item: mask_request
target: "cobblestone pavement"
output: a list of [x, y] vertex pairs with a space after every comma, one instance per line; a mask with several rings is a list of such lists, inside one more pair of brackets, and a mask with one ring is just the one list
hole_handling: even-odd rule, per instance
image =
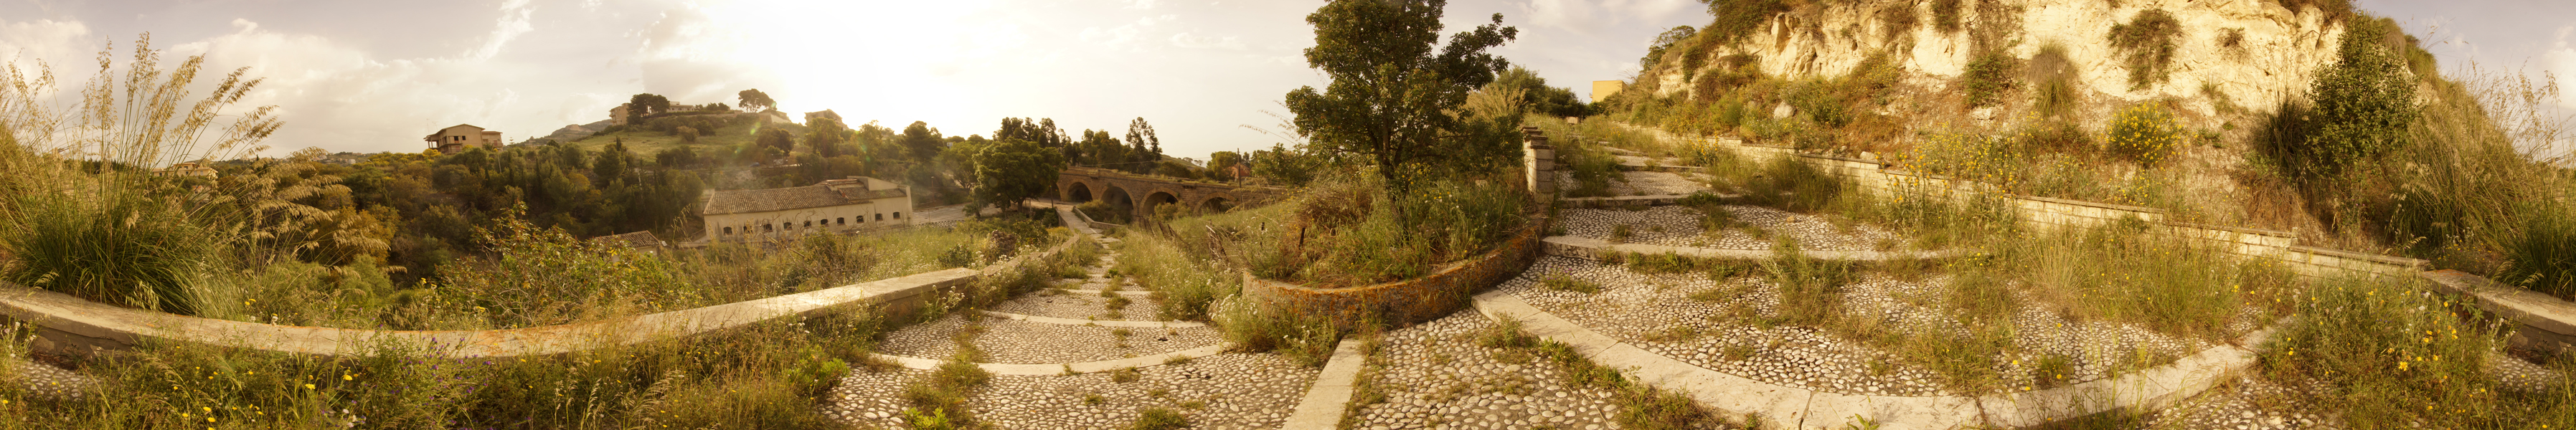
[[[1055, 324], [986, 317], [979, 322], [984, 331], [974, 337], [974, 344], [985, 354], [979, 362], [1033, 364], [1088, 362], [1161, 354], [1221, 343], [1222, 335], [1211, 327], [1164, 328], [1119, 328]], [[968, 325], [968, 316], [961, 313], [951, 315], [932, 322], [899, 329], [889, 334], [878, 351], [885, 354], [943, 360], [955, 353], [953, 336]]]
[[2330, 428], [2326, 416], [2318, 415], [2312, 406], [2296, 402], [2291, 389], [2259, 378], [2248, 377], [2235, 379], [2220, 386], [2156, 412], [2116, 427], [2142, 429], [2217, 429], [2272, 430]]
[[1721, 208], [1732, 214], [1733, 222], [1715, 231], [1704, 230], [1702, 219], [1706, 217], [1695, 209], [1676, 206], [1658, 206], [1640, 210], [1600, 209], [1563, 209], [1558, 224], [1566, 235], [1605, 240], [1612, 239], [1616, 225], [1628, 225], [1629, 235], [1622, 243], [1722, 249], [1771, 249], [1782, 236], [1796, 240], [1801, 249], [1828, 251], [1871, 251], [1909, 249], [1908, 240], [1895, 232], [1881, 227], [1842, 220], [1826, 215], [1797, 214], [1764, 207], [1729, 205]]
[[[1194, 429], [1278, 429], [1318, 372], [1273, 354], [1221, 354], [1185, 362], [1137, 369], [1133, 382], [1117, 382], [1113, 373], [1034, 377], [996, 376], [968, 400], [979, 421], [1004, 429], [1088, 429], [1125, 428], [1137, 418], [1143, 408], [1166, 408], [1184, 414]], [[855, 372], [834, 391], [835, 401], [826, 413], [863, 427], [901, 428], [904, 385], [931, 372], [906, 369], [879, 373]]]
[[[1764, 324], [1779, 315], [1779, 289], [1758, 275], [1741, 275], [1718, 282], [1702, 274], [1645, 274], [1584, 259], [1545, 256], [1521, 276], [1496, 287], [1521, 297], [1533, 306], [1643, 349], [1713, 370], [1760, 381], [1838, 393], [1911, 396], [1984, 394], [1959, 392], [1948, 376], [1885, 348], [1815, 327]], [[2216, 344], [2175, 338], [2127, 325], [2104, 322], [2073, 323], [2036, 307], [2024, 309], [2015, 316], [2013, 344], [2022, 353], [1993, 358], [1996, 374], [2005, 385], [2032, 389], [2104, 378], [2113, 369], [2165, 363]], [[1849, 328], [1844, 333], [1902, 330], [1911, 333], [1965, 334], [1937, 299], [1946, 296], [1949, 278], [1938, 274], [1910, 280], [1884, 273], [1865, 272], [1843, 289], [1843, 321], [1872, 321], [1873, 326]], [[1599, 293], [1548, 289], [1540, 284], [1551, 275], [1601, 286]]]
[[1093, 294], [1079, 294], [1057, 289], [1043, 289], [1033, 293], [989, 307], [988, 310], [999, 312], [1074, 319], [1086, 319], [1120, 321], [1161, 321], [1159, 307], [1155, 301], [1142, 296], [1119, 295], [1128, 299], [1130, 303], [1121, 308], [1109, 308], [1111, 298]]
[[18, 358], [7, 358], [5, 365], [10, 366], [11, 374], [17, 379], [12, 381], [32, 396], [39, 398], [54, 399], [77, 399], [93, 389], [97, 382], [89, 377], [51, 365]]
[[1378, 353], [1385, 364], [1376, 383], [1386, 396], [1385, 401], [1359, 409], [1360, 429], [1377, 430], [1410, 429], [1522, 429], [1543, 428], [1596, 430], [1620, 428], [1615, 420], [1622, 407], [1612, 402], [1613, 393], [1606, 389], [1581, 387], [1566, 383], [1560, 366], [1531, 354], [1477, 346], [1475, 336], [1495, 324], [1473, 310], [1465, 310], [1427, 323], [1387, 332]]

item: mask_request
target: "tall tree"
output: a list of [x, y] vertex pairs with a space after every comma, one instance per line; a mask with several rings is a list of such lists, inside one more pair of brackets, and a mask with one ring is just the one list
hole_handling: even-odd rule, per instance
[[629, 114], [642, 115], [650, 115], [668, 112], [671, 107], [671, 103], [665, 96], [648, 93], [640, 93], [630, 97], [629, 105], [632, 110]]
[[1501, 26], [1502, 14], [1493, 14], [1492, 23], [1453, 35], [1446, 46], [1439, 45], [1444, 0], [1334, 0], [1308, 16], [1307, 21], [1315, 27], [1316, 46], [1304, 50], [1310, 66], [1324, 72], [1332, 81], [1323, 92], [1309, 86], [1287, 93], [1286, 103], [1300, 132], [1310, 137], [1310, 146], [1324, 150], [1367, 155], [1375, 162], [1386, 187], [1399, 194], [1408, 192], [1414, 165], [1436, 158], [1448, 136], [1462, 131], [1462, 121], [1447, 111], [1459, 108], [1470, 92], [1491, 82], [1510, 63], [1486, 51], [1516, 38], [1517, 28]]
[[841, 155], [840, 146], [843, 142], [850, 141], [854, 132], [848, 128], [838, 119], [821, 119], [816, 121], [810, 121], [808, 125], [809, 129], [802, 142], [807, 151], [820, 157], [829, 158]]
[[775, 110], [775, 102], [770, 96], [757, 89], [747, 89], [738, 93], [739, 105], [744, 111], [752, 111]]
[[1077, 144], [1086, 156], [1085, 160], [1077, 160], [1076, 164], [1082, 164], [1096, 166], [1115, 166], [1127, 161], [1128, 151], [1124, 144], [1116, 137], [1104, 130], [1083, 130], [1081, 139]]
[[1132, 154], [1142, 155], [1151, 154], [1150, 156], [1130, 157], [1132, 161], [1157, 161], [1164, 157], [1158, 139], [1153, 128], [1145, 119], [1139, 117], [1131, 121], [1128, 131], [1125, 136], [1126, 142], [1130, 148]]
[[946, 140], [942, 137], [937, 129], [929, 127], [926, 122], [916, 121], [905, 128], [900, 139], [903, 146], [912, 160], [921, 163], [928, 163], [935, 159], [945, 147]]
[[981, 148], [974, 158], [975, 185], [973, 189], [973, 196], [976, 207], [1001, 205], [1016, 210], [1018, 201], [1034, 196], [1041, 195], [1051, 188], [1066, 162], [1059, 152], [1027, 141], [1013, 139], [999, 141]]

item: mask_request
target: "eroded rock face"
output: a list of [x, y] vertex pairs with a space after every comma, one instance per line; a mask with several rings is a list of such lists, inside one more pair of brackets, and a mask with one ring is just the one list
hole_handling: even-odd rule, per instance
[[[2027, 60], [2049, 45], [2062, 46], [2077, 75], [2077, 85], [2096, 103], [2124, 103], [2166, 97], [2190, 101], [2180, 105], [2208, 116], [2215, 111], [2205, 86], [2224, 94], [2236, 106], [2261, 109], [2304, 93], [2319, 68], [2333, 61], [2343, 25], [2324, 22], [2324, 14], [2313, 10], [2297, 13], [2266, 0], [2130, 0], [2117, 7], [2098, 0], [2025, 0], [2014, 6], [1988, 9], [2008, 13], [1993, 21], [2020, 24], [1999, 41], [2012, 56]], [[1721, 48], [1709, 57], [1736, 54], [1753, 54], [1764, 73], [1791, 79], [1843, 76], [1875, 52], [1890, 52], [1909, 76], [1908, 84], [1940, 89], [1962, 75], [1974, 57], [1974, 31], [1944, 32], [1934, 27], [1928, 3], [1908, 0], [1867, 0], [1821, 7], [1820, 13], [1785, 13], [1733, 46]], [[2149, 9], [2164, 9], [2180, 21], [2182, 31], [2167, 81], [2132, 91], [2123, 57], [2106, 40], [2110, 29]], [[1662, 66], [1638, 79], [1654, 83], [1656, 96], [1689, 96], [1691, 86], [1679, 68], [1682, 49], [1673, 49]], [[1918, 22], [1911, 30], [1887, 34], [1879, 10], [1913, 3]], [[1964, 0], [1960, 12], [1963, 27], [1985, 22], [1973, 0]], [[1695, 77], [1716, 70], [1723, 62], [1707, 60]], [[2223, 46], [2231, 30], [2243, 34], [2235, 47]]]

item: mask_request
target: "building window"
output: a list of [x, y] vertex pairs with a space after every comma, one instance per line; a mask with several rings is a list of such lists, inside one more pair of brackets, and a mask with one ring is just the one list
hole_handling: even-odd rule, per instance
[[896, 219], [901, 219], [902, 217], [902, 213], [898, 211], [893, 213], [893, 218]]
[[733, 227], [723, 227], [723, 234], [728, 235], [733, 234]]
[[804, 226], [807, 227], [811, 227], [813, 223], [813, 222], [809, 220], [804, 222]]
[[763, 224], [763, 233], [771, 232], [775, 232], [774, 224]]
[[847, 225], [847, 217], [841, 217], [836, 219], [836, 223], [840, 225]]

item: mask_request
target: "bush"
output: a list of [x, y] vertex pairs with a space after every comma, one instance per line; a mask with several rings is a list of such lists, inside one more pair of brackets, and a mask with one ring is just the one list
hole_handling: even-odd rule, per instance
[[1962, 0], [1933, 0], [1930, 7], [1933, 17], [1933, 24], [1935, 28], [1945, 33], [1954, 33], [1960, 30], [1962, 21], [1960, 12]]
[[2015, 85], [2013, 77], [2021, 66], [2021, 61], [2003, 50], [1994, 50], [1977, 56], [1967, 67], [1962, 77], [1966, 91], [1967, 104], [1972, 107], [1992, 106], [2001, 103], [2003, 95], [2013, 89]]
[[2116, 24], [2106, 36], [2110, 45], [2124, 55], [2124, 63], [2129, 72], [2129, 80], [2132, 89], [2144, 89], [2154, 84], [2167, 81], [2172, 61], [2178, 46], [2177, 40], [2182, 34], [2181, 24], [2171, 13], [2161, 9], [2150, 9], [2136, 13], [2129, 23]]
[[2144, 166], [2154, 166], [2171, 157], [2178, 152], [2183, 141], [2183, 133], [2175, 123], [2172, 113], [2154, 101], [2135, 105], [2117, 112], [2105, 131], [2105, 142], [2112, 153]]
[[2077, 72], [2068, 58], [2063, 45], [2050, 44], [2042, 47], [2031, 60], [2027, 71], [2029, 80], [2033, 82], [2033, 109], [2052, 117], [2063, 116], [2080, 105], [2082, 92], [2073, 81]]
[[2294, 179], [2308, 180], [2340, 178], [2351, 167], [2403, 147], [2408, 143], [2406, 134], [2417, 115], [2414, 78], [2381, 40], [2389, 29], [2379, 25], [2355, 24], [2343, 35], [2337, 61], [2320, 74], [2313, 83], [2309, 96], [2312, 103], [2312, 132], [2302, 144], [2283, 147], [2287, 170]]
[[93, 301], [184, 315], [195, 315], [205, 311], [206, 292], [201, 287], [202, 274], [214, 268], [223, 248], [216, 232], [193, 223], [187, 214], [128, 187], [104, 187], [88, 199], [64, 193], [42, 192], [13, 196], [9, 230], [0, 239], [6, 243], [10, 260], [3, 273], [8, 280]]
[[1713, 39], [1714, 45], [1736, 42], [1768, 25], [1774, 16], [1791, 11], [1791, 5], [1781, 0], [1709, 1], [1709, 11], [1714, 17], [1713, 21], [1700, 31], [1700, 37]]

